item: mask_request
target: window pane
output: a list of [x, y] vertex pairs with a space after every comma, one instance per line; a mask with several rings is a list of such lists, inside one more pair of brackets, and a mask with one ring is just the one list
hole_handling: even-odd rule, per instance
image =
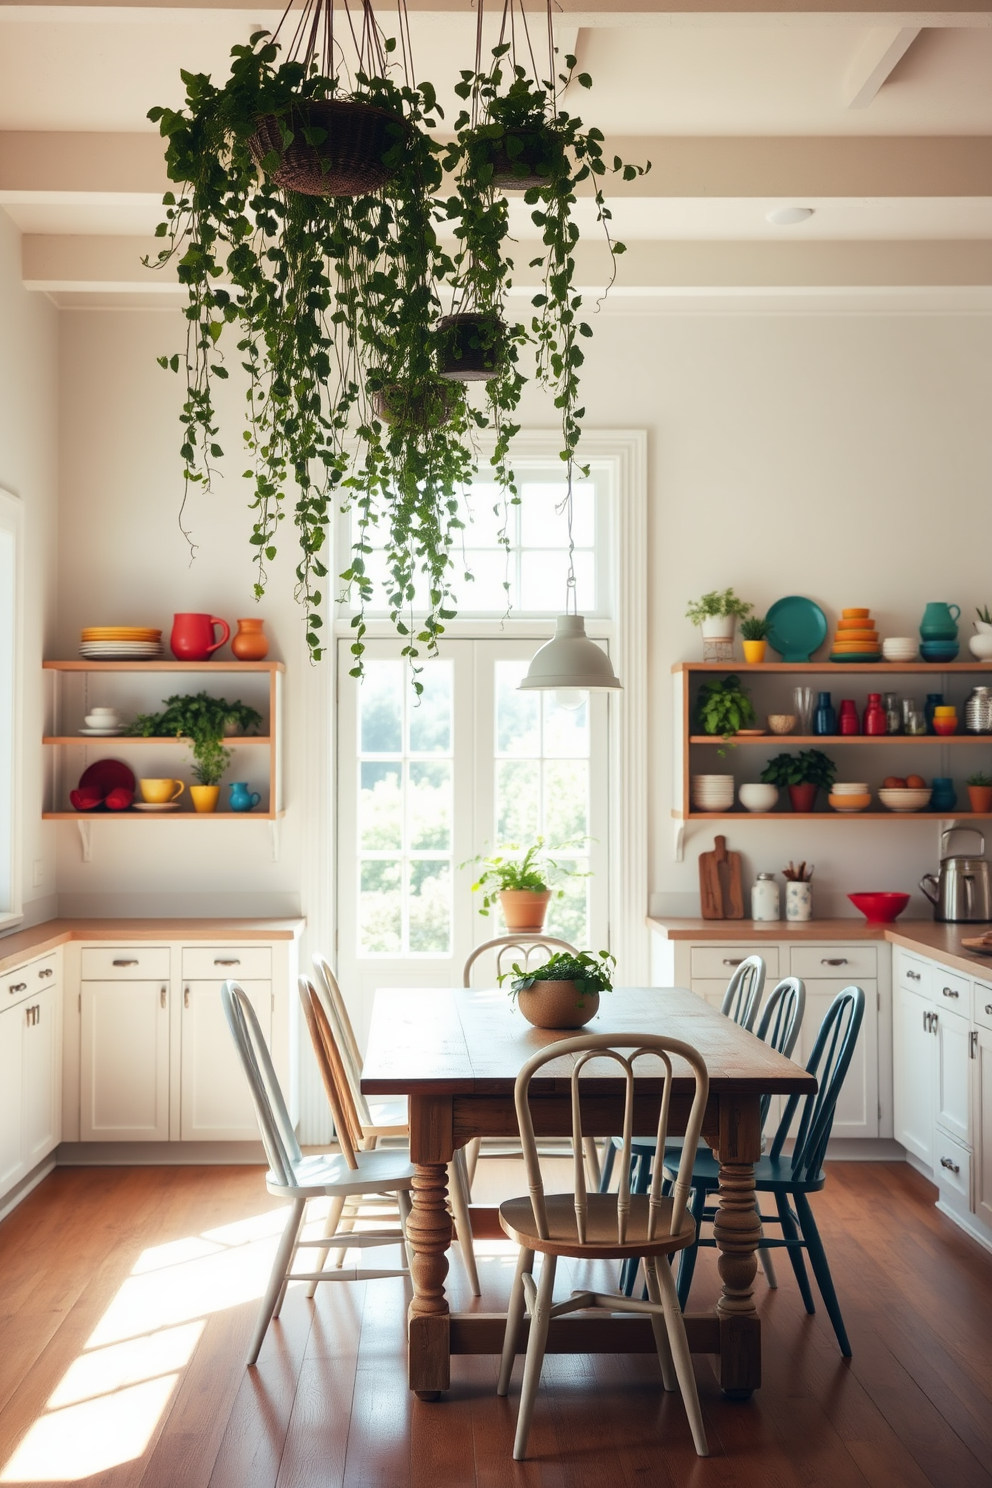
[[496, 840], [499, 848], [510, 844], [529, 845], [540, 832], [540, 765], [538, 761], [504, 760], [496, 763]]
[[[583, 877], [569, 877], [558, 882], [557, 886], [563, 890], [564, 897], [560, 899], [554, 896], [550, 902], [546, 927], [549, 933], [564, 939], [581, 950], [600, 949], [588, 947], [588, 897], [590, 879]], [[584, 870], [589, 866], [585, 859], [576, 859], [573, 865]]]
[[450, 937], [451, 907], [450, 903], [451, 877], [447, 860], [414, 860], [409, 865], [409, 948], [411, 952], [430, 952], [444, 954], [450, 952]]
[[361, 865], [359, 908], [360, 934], [360, 950], [364, 954], [398, 953], [402, 947], [402, 919], [401, 864], [398, 860], [365, 860]]
[[465, 541], [473, 547], [495, 548], [499, 544], [499, 538], [505, 523], [508, 536], [513, 537], [519, 508], [507, 501], [505, 509], [503, 495], [499, 486], [494, 483], [476, 482], [469, 490], [462, 493], [459, 502], [459, 517], [465, 524], [467, 536]]
[[503, 615], [510, 602], [510, 593], [505, 586], [508, 582], [512, 588], [515, 569], [512, 557], [503, 548], [488, 550], [466, 550], [464, 566], [473, 577], [470, 582], [460, 576], [455, 588], [460, 602], [474, 612], [492, 612]]
[[498, 755], [535, 756], [540, 752], [540, 692], [518, 692], [518, 684], [527, 671], [527, 662], [497, 662], [496, 671], [496, 749]]
[[544, 818], [545, 836], [550, 844], [578, 841], [588, 834], [588, 763], [585, 759], [564, 761], [546, 761], [544, 767]]
[[360, 711], [361, 749], [363, 753], [400, 753], [402, 746], [402, 710], [404, 686], [408, 685], [404, 676], [403, 662], [390, 660], [376, 661], [365, 662], [366, 674], [359, 689]]
[[359, 841], [361, 850], [402, 850], [402, 814], [401, 767], [399, 763], [392, 763], [363, 761], [360, 766]]
[[[523, 547], [549, 548], [568, 547], [568, 530], [565, 506], [568, 485], [564, 482], [546, 483], [524, 482], [520, 486], [521, 502], [520, 508], [521, 542]], [[572, 539], [577, 547], [591, 548], [594, 544], [595, 488], [591, 482], [574, 482], [572, 492], [573, 519], [572, 524]]]
[[588, 709], [588, 694], [580, 694], [583, 700], [578, 708], [572, 709], [560, 706], [554, 691], [535, 694], [543, 699], [544, 715], [544, 753], [549, 756], [586, 758], [589, 753]]
[[[565, 613], [568, 566], [568, 556], [566, 551], [525, 550], [520, 555], [521, 580], [519, 602], [525, 613]], [[577, 609], [588, 614], [596, 609], [595, 572], [592, 551], [577, 551], [573, 557], [577, 583], [576, 594]]]
[[447, 852], [451, 851], [451, 802], [452, 788], [451, 765], [446, 761], [412, 762], [409, 767], [409, 847], [411, 851], [437, 850]]
[[420, 674], [423, 691], [418, 703], [411, 700], [409, 714], [409, 748], [412, 753], [451, 753], [452, 662], [443, 660], [426, 662]]

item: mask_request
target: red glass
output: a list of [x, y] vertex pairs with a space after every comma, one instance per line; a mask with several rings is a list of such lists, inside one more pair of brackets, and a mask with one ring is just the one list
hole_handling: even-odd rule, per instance
[[860, 726], [855, 703], [853, 699], [841, 700], [838, 718], [838, 732], [842, 735], [856, 735], [860, 733]]
[[885, 711], [881, 704], [881, 693], [869, 693], [863, 720], [863, 731], [865, 735], [885, 735], [887, 731], [887, 723]]

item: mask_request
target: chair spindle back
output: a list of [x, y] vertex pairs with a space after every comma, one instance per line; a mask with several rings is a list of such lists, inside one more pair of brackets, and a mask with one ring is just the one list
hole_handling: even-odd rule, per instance
[[[513, 952], [523, 959], [524, 972], [531, 970], [531, 956], [536, 952], [544, 950], [550, 954], [554, 949], [575, 955], [575, 947], [563, 939], [551, 936], [522, 934], [497, 937], [478, 945], [467, 958], [463, 970], [463, 987], [471, 987], [471, 974], [474, 963], [484, 954], [491, 950], [496, 950], [496, 976], [504, 974], [504, 960]], [[545, 956], [535, 966], [542, 964], [549, 957]]]
[[742, 960], [732, 973], [721, 1007], [722, 1014], [749, 1031], [753, 1031], [754, 1023], [762, 997], [766, 973], [764, 958], [753, 954]]
[[864, 1016], [865, 994], [859, 986], [851, 985], [838, 993], [824, 1017], [805, 1070], [818, 1077], [818, 1089], [805, 1097], [791, 1095], [771, 1147], [772, 1158], [780, 1157], [798, 1101], [804, 1099], [804, 1108], [792, 1156], [793, 1176], [801, 1181], [812, 1181], [820, 1171], [831, 1131], [838, 1098], [852, 1058]]
[[301, 976], [298, 980], [299, 992], [313, 1049], [327, 1098], [331, 1108], [340, 1147], [349, 1168], [356, 1170], [358, 1166], [356, 1151], [362, 1140], [362, 1125], [352, 1097], [342, 1055], [320, 995], [309, 979]]
[[248, 1084], [269, 1166], [278, 1184], [289, 1187], [295, 1183], [294, 1165], [302, 1160], [302, 1153], [261, 1028], [248, 996], [237, 981], [227, 980], [221, 986], [222, 1005]]
[[[800, 1031], [804, 1015], [806, 995], [802, 979], [790, 976], [781, 980], [773, 990], [768, 1001], [762, 1009], [756, 1030], [756, 1036], [770, 1047], [787, 1057], [791, 1057]], [[762, 1131], [766, 1121], [772, 1097], [767, 1095], [760, 1097], [760, 1116]]]

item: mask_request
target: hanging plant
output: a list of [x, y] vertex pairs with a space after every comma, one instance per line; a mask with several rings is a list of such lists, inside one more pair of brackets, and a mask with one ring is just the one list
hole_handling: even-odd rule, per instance
[[[280, 523], [291, 513], [300, 549], [296, 572], [312, 657], [320, 659], [326, 534], [335, 505], [358, 511], [352, 559], [342, 578], [357, 589], [353, 672], [361, 674], [365, 608], [372, 596], [367, 570], [371, 535], [384, 533], [389, 566], [388, 605], [409, 657], [433, 648], [450, 614], [451, 551], [458, 526], [456, 492], [475, 470], [470, 431], [486, 419], [468, 410], [463, 390], [438, 379], [432, 334], [443, 307], [438, 287], [453, 271], [452, 259], [438, 241], [435, 224], [443, 219], [441, 149], [429, 132], [439, 114], [432, 85], [411, 82], [404, 9], [400, 9], [405, 81], [391, 77], [393, 42], [382, 35], [365, 0], [353, 80], [342, 79], [332, 0], [308, 0], [284, 61], [276, 34], [257, 31], [248, 45], [233, 47], [230, 77], [218, 88], [207, 75], [185, 73], [186, 107], [149, 111], [167, 140], [167, 173], [182, 189], [167, 195], [159, 265], [174, 259], [189, 296], [186, 352], [159, 361], [187, 378], [181, 451], [186, 482], [209, 486], [221, 448], [213, 391], [234, 352], [248, 375], [246, 444], [250, 457], [258, 597], [280, 542]], [[427, 616], [415, 626], [409, 619], [418, 571], [427, 575]], [[433, 416], [431, 389], [443, 388], [443, 416]]]

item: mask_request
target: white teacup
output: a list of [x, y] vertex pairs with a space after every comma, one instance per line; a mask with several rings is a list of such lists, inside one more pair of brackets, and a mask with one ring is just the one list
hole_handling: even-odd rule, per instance
[[96, 729], [114, 728], [119, 725], [120, 719], [116, 710], [111, 707], [95, 707], [85, 716], [85, 722], [88, 727]]

